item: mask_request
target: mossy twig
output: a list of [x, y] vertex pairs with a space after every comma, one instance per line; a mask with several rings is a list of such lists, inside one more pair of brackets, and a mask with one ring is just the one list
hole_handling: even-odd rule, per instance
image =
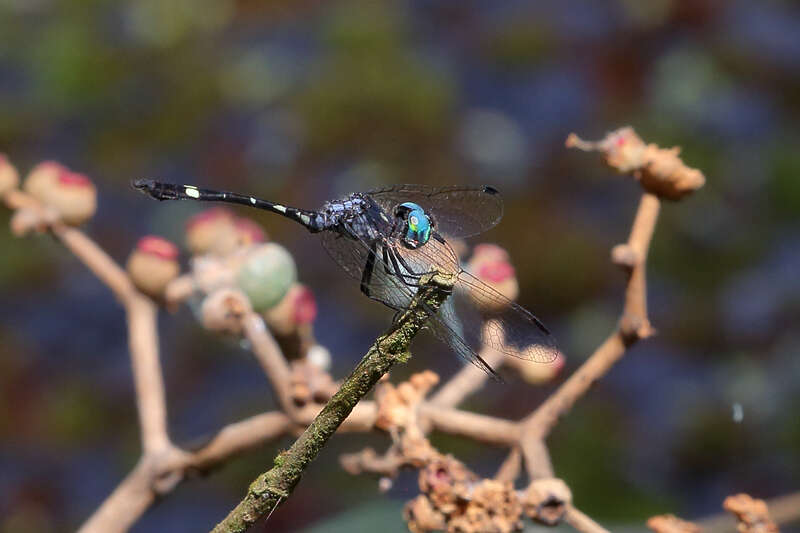
[[339, 389], [306, 430], [287, 451], [281, 452], [276, 458], [272, 469], [260, 475], [250, 486], [245, 498], [213, 529], [214, 533], [244, 532], [261, 517], [270, 512], [287, 498], [299, 481], [304, 471], [341, 424], [346, 419], [360, 399], [365, 396], [388, 370], [397, 362], [405, 362], [408, 358], [408, 348], [411, 341], [428, 319], [431, 313], [435, 313], [452, 291], [453, 280], [441, 275], [434, 275], [425, 280], [408, 310], [399, 319], [389, 334], [379, 338]]

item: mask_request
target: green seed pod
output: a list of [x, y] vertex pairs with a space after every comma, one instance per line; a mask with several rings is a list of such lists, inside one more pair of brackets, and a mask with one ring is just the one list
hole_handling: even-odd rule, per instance
[[296, 267], [292, 257], [286, 249], [275, 243], [267, 243], [256, 248], [251, 252], [237, 274], [237, 284], [248, 297], [254, 310], [260, 312], [270, 309], [281, 301], [295, 282], [297, 278]]

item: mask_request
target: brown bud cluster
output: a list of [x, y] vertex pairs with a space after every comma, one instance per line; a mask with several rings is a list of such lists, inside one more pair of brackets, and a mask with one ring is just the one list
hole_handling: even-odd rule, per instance
[[763, 500], [753, 498], [746, 494], [738, 494], [726, 498], [723, 503], [723, 508], [735, 515], [738, 522], [737, 529], [740, 533], [777, 533], [779, 529], [769, 516], [767, 505]]
[[419, 532], [438, 530], [467, 533], [508, 533], [520, 530], [522, 526], [521, 518], [523, 507], [518, 495], [510, 481], [502, 481], [491, 479], [480, 479], [452, 456], [440, 456], [436, 460], [429, 462], [419, 473], [419, 486], [422, 494], [407, 504], [404, 510], [404, 515], [410, 531]]
[[378, 405], [378, 412], [375, 426], [386, 431], [390, 431], [408, 427], [413, 422], [414, 410], [425, 396], [439, 381], [439, 377], [434, 372], [427, 370], [420, 373], [414, 374], [408, 381], [395, 386], [389, 383], [382, 383], [376, 394], [376, 401]]
[[703, 186], [705, 182], [704, 174], [697, 169], [686, 166], [679, 156], [680, 148], [676, 147], [667, 149], [661, 148], [654, 144], [646, 144], [631, 127], [624, 127], [607, 134], [603, 140], [595, 142], [585, 141], [573, 133], [568, 136], [565, 146], [573, 147], [586, 151], [597, 151], [603, 154], [606, 164], [622, 173], [632, 173], [645, 190], [660, 197], [672, 200], [678, 200]]

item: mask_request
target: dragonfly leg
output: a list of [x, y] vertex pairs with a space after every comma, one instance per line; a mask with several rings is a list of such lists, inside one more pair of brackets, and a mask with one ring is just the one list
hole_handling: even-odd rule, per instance
[[390, 263], [388, 257], [388, 247], [384, 245], [382, 247], [382, 257], [384, 266], [384, 270], [387, 275], [393, 275], [393, 273], [390, 269]]
[[369, 283], [370, 283], [374, 267], [376, 256], [376, 244], [374, 241], [370, 246], [370, 247], [366, 263], [363, 272], [360, 286], [361, 292], [370, 297]]
[[418, 287], [420, 283], [414, 283], [410, 281], [406, 278], [414, 279], [414, 274], [406, 275], [402, 273], [400, 266], [397, 259], [397, 255], [394, 251], [390, 251], [389, 255], [394, 271], [395, 276], [400, 279], [403, 284], [408, 287]]
[[[395, 253], [395, 256], [402, 266], [407, 271], [411, 273], [409, 276], [418, 281], [422, 274], [418, 274], [413, 271], [404, 258], [400, 255]], [[418, 287], [418, 282], [417, 285]]]

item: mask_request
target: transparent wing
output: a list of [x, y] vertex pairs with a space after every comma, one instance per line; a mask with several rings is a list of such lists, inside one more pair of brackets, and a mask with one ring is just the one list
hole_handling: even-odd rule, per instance
[[[401, 265], [400, 270], [404, 277], [400, 277], [396, 272], [394, 262], [389, 259], [389, 251], [392, 245], [376, 243], [377, 252], [374, 259], [373, 274], [368, 285], [370, 292], [369, 297], [395, 310], [404, 310], [408, 308], [418, 288], [418, 273], [410, 272]], [[439, 340], [450, 346], [457, 355], [476, 366], [491, 376], [494, 380], [502, 381], [499, 377], [464, 338], [451, 304], [447, 302], [436, 314], [429, 309], [431, 317], [426, 326]], [[331, 232], [323, 232], [323, 245], [330, 256], [353, 278], [359, 281], [363, 280], [363, 273], [374, 245], [357, 239]], [[422, 263], [415, 260], [414, 267], [421, 267]], [[385, 248], [387, 252], [386, 257], [382, 252]]]
[[493, 188], [486, 186], [460, 186], [438, 187], [425, 185], [405, 184], [376, 189], [366, 193], [390, 215], [394, 214], [396, 206], [405, 202], [413, 202], [418, 204], [432, 217], [437, 231], [450, 237], [467, 237], [481, 233], [495, 226], [503, 216], [503, 203], [500, 194]]
[[[382, 243], [376, 242], [374, 248], [374, 256], [371, 276], [366, 285], [369, 290], [369, 297], [382, 303], [393, 309], [398, 310], [406, 309], [413, 298], [413, 292], [407, 289], [399, 282], [391, 269], [391, 264], [385, 262]], [[351, 277], [360, 282], [364, 280], [364, 272], [373, 249], [372, 243], [366, 243], [356, 238], [332, 232], [327, 231], [322, 233], [322, 242], [323, 246], [332, 259]]]
[[452, 304], [441, 312], [447, 316], [445, 321], [473, 351], [479, 351], [484, 345], [510, 356], [539, 363], [549, 363], [556, 359], [558, 352], [556, 341], [541, 321], [526, 309], [511, 301], [489, 286], [462, 269], [451, 246], [435, 237], [426, 244], [414, 250], [399, 250], [398, 257], [405, 257], [407, 265], [425, 272], [436, 271], [457, 276], [453, 295], [447, 300]]
[[455, 313], [462, 321], [473, 322], [464, 324], [465, 332], [481, 332], [481, 326], [487, 318], [480, 343], [511, 356], [539, 363], [549, 363], [555, 360], [559, 353], [555, 339], [539, 319], [523, 307], [511, 301], [481, 281], [465, 271], [460, 271], [453, 295]]
[[[456, 276], [453, 294], [429, 321], [428, 328], [437, 338], [451, 347], [455, 353], [499, 380], [498, 376], [478, 354], [484, 346], [514, 357], [540, 363], [551, 363], [558, 355], [555, 341], [545, 326], [532, 314], [460, 268], [456, 254], [448, 244], [438, 235], [423, 246], [409, 250], [396, 240], [385, 238], [379, 242], [371, 243], [346, 235], [324, 232], [323, 244], [330, 255], [349, 275], [368, 287], [370, 297], [396, 310], [406, 309], [417, 292], [420, 276], [434, 272]], [[363, 274], [368, 263], [372, 263], [372, 273], [368, 280]]]

